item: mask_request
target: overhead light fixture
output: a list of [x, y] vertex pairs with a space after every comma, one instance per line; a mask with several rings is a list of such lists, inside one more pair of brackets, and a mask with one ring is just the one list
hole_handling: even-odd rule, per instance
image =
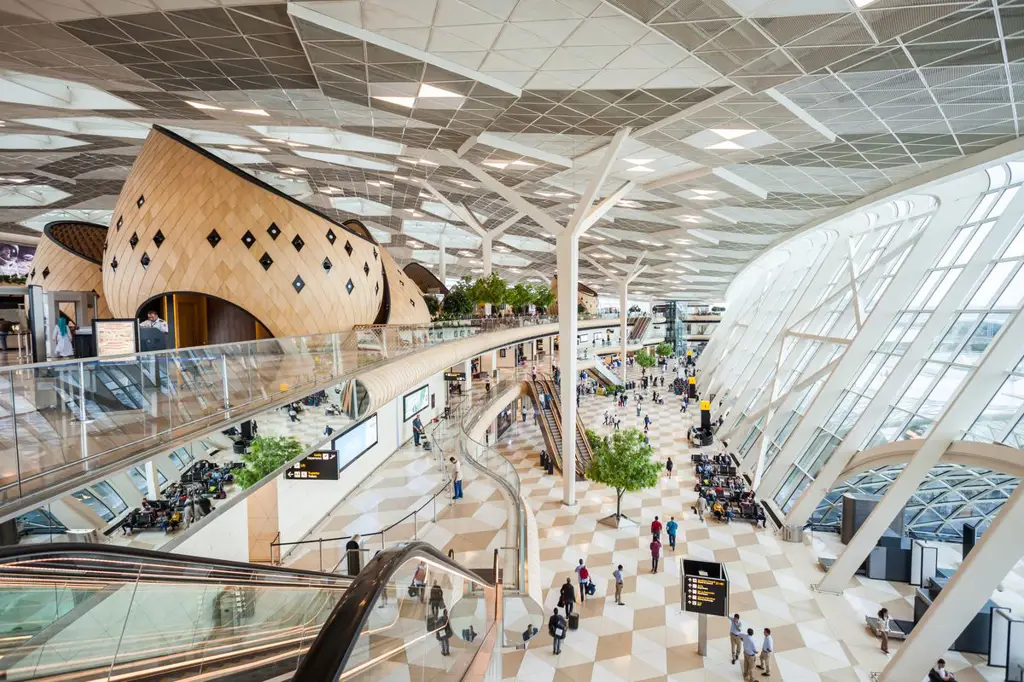
[[281, 139], [275, 138], [262, 138], [263, 141], [268, 142], [281, 144], [285, 144], [285, 141]]
[[714, 133], [726, 140], [732, 140], [758, 131], [752, 129], [709, 129]]
[[876, 0], [853, 0], [854, 4], [859, 8], [864, 7], [874, 2]]
[[645, 165], [649, 163], [653, 162], [654, 159], [642, 158], [629, 158], [625, 159], [622, 159], [628, 163], [636, 165]]
[[262, 116], [270, 116], [264, 109], [254, 108], [256, 109], [234, 109], [233, 112], [237, 113], [241, 113], [249, 115]]
[[455, 98], [464, 99], [463, 95], [440, 88], [429, 84], [424, 83], [420, 85], [417, 97], [426, 98]]
[[228, 145], [228, 148], [235, 150], [243, 151], [264, 152], [269, 152], [269, 149], [265, 147], [258, 147], [239, 145]]
[[415, 104], [416, 98], [414, 97], [392, 96], [374, 96], [371, 98], [381, 101], [408, 108], [412, 108]]
[[481, 165], [483, 165], [503, 170], [509, 165], [509, 162], [499, 161], [486, 161]]
[[280, 173], [293, 174], [291, 175], [298, 174], [304, 174], [308, 172], [304, 169], [293, 167], [289, 168], [281, 169]]
[[414, 248], [418, 248], [422, 246], [421, 244], [417, 242], [412, 240], [408, 240], [407, 242], [406, 240], [406, 245], [411, 247]]
[[535, 167], [538, 165], [533, 163], [521, 160], [515, 160], [510, 162], [512, 166], [513, 165], [525, 167]]
[[418, 163], [425, 165], [435, 166], [440, 165], [437, 163], [426, 159], [420, 158]]
[[210, 110], [223, 111], [225, 108], [213, 105], [195, 101], [187, 101], [186, 103], [191, 106], [198, 109], [205, 110]]
[[627, 172], [643, 172], [641, 173], [653, 172], [654, 169], [644, 166], [637, 165], [639, 166], [633, 166], [628, 169], [627, 168]]
[[636, 201], [623, 199], [618, 201], [616, 205], [619, 206], [629, 208], [642, 208], [643, 206], [642, 204]]
[[304, 143], [289, 141], [287, 141], [286, 144], [291, 147], [294, 148], [302, 148], [307, 147], [310, 145]]
[[344, 191], [340, 189], [332, 186], [326, 186], [328, 187], [320, 188], [319, 192], [326, 194], [336, 194]]
[[0, 178], [0, 181], [12, 183], [17, 184], [28, 182], [28, 178], [16, 177], [7, 177], [3, 178]]
[[742, 146], [732, 141], [727, 140], [704, 147], [708, 150], [740, 150], [744, 149]]
[[696, 195], [698, 196], [691, 197], [691, 200], [700, 201], [715, 201], [714, 197], [703, 194]]
[[701, 195], [711, 195], [719, 193], [717, 190], [701, 189], [692, 189], [691, 191], [696, 194]]

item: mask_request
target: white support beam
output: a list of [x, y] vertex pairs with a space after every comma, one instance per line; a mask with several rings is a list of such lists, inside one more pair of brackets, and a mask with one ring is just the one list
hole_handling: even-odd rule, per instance
[[792, 465], [808, 445], [817, 427], [827, 418], [840, 394], [854, 381], [864, 362], [887, 331], [893, 318], [909, 299], [927, 271], [941, 254], [948, 240], [970, 214], [979, 193], [987, 189], [987, 180], [976, 174], [970, 178], [978, 185], [964, 188], [969, 197], [952, 201], [932, 219], [928, 226], [929, 239], [918, 239], [914, 243], [902, 265], [851, 342], [832, 375], [828, 378], [762, 479], [759, 495], [769, 497], [773, 495]]
[[464, 156], [472, 147], [476, 145], [478, 138], [477, 136], [472, 136], [467, 139], [459, 148], [456, 153], [460, 157]]
[[521, 219], [524, 217], [524, 213], [517, 212], [511, 217], [503, 222], [497, 227], [489, 231], [490, 237], [497, 238], [510, 228]]
[[882, 671], [878, 682], [899, 682], [922, 679], [937, 659], [941, 658], [971, 620], [984, 606], [1024, 553], [1024, 544], [1020, 540], [1020, 529], [1024, 524], [1024, 486], [1018, 486], [979, 541], [957, 569], [954, 574]]
[[622, 147], [628, 139], [631, 128], [624, 127], [617, 132], [609, 144], [604, 149], [603, 158], [595, 169], [595, 174], [591, 179], [577, 203], [576, 209], [566, 226], [578, 237], [581, 233], [578, 229], [581, 222], [590, 211], [593, 203], [599, 194], [613, 166], [618, 159]]
[[[852, 456], [857, 452], [890, 407], [890, 396], [902, 390], [919, 366], [920, 359], [955, 317], [955, 311], [967, 301], [977, 282], [1004, 243], [1017, 230], [1017, 218], [1024, 209], [1024, 194], [1013, 200], [1003, 215], [991, 229], [946, 295], [921, 329], [898, 363], [891, 371], [845, 437], [820, 470], [812, 483], [801, 495], [786, 515], [786, 525], [804, 526], [820, 501], [836, 482]], [[914, 258], [917, 252], [913, 250], [908, 258]], [[889, 288], [896, 286], [896, 281]]]
[[916, 491], [953, 441], [961, 439], [964, 433], [984, 410], [1022, 356], [1020, 339], [1024, 337], [1024, 315], [1019, 308], [997, 335], [978, 365], [959, 388], [955, 396], [946, 406], [915, 455], [907, 464], [837, 559], [819, 585], [820, 591], [838, 593], [845, 588], [897, 513], [901, 513], [909, 499]]
[[520, 156], [532, 158], [548, 164], [556, 165], [568, 169], [573, 168], [574, 164], [572, 159], [529, 146], [488, 132], [482, 132], [475, 139], [476, 143], [511, 153]]
[[531, 203], [516, 191], [506, 186], [476, 165], [461, 158], [452, 150], [441, 150], [438, 152], [452, 163], [474, 176], [485, 188], [499, 195], [517, 211], [529, 217], [557, 238], [564, 228], [541, 208]]
[[618, 204], [635, 186], [635, 182], [629, 181], [622, 185], [611, 194], [600, 201], [582, 220], [577, 227], [577, 232], [579, 236], [583, 235], [594, 225], [604, 217], [606, 213]]
[[568, 506], [576, 506], [576, 473], [575, 468], [577, 346], [578, 318], [576, 312], [578, 297], [578, 269], [579, 253], [578, 238], [569, 230], [563, 230], [557, 239], [556, 246], [558, 280], [557, 284], [559, 332], [560, 399], [562, 411], [562, 450], [563, 502]]
[[433, 196], [475, 232], [482, 236], [487, 232], [484, 228], [473, 214], [463, 203], [454, 203], [436, 188], [428, 180], [420, 180], [420, 184]]
[[[823, 336], [801, 332], [787, 331], [784, 336], [801, 339], [846, 345], [851, 344], [851, 339], [843, 337], [839, 337]], [[860, 326], [858, 322], [858, 327]]]
[[439, 278], [443, 286], [447, 286], [446, 281], [446, 256], [445, 241], [443, 233], [438, 237], [439, 263]]
[[851, 290], [852, 302], [855, 318], [856, 330], [861, 329], [863, 325], [862, 310], [857, 281], [852, 240], [846, 239], [847, 244], [848, 256], [847, 266]]

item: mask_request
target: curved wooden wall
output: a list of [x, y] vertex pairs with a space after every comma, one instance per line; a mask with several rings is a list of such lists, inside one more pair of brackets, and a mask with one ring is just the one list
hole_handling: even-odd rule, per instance
[[46, 291], [93, 291], [98, 294], [97, 307], [94, 316], [100, 318], [111, 318], [111, 312], [104, 294], [101, 270], [102, 248], [106, 233], [105, 226], [89, 223], [69, 221], [50, 223], [44, 229], [44, 234], [37, 248], [32, 270], [27, 279], [28, 285], [39, 285]]
[[381, 256], [390, 292], [390, 313], [387, 324], [407, 324], [430, 323], [430, 316], [418, 285], [402, 271], [394, 260], [389, 254], [382, 252]]
[[[384, 294], [384, 272], [390, 260], [359, 224], [349, 229], [237, 169], [170, 132], [155, 126], [141, 149], [118, 199], [103, 261], [103, 284], [113, 314], [131, 318], [145, 301], [166, 292], [190, 292], [216, 296], [242, 308], [264, 323], [275, 337], [338, 331], [375, 322]], [[421, 320], [404, 309], [392, 308], [391, 323]], [[416, 307], [405, 305], [413, 312], [426, 305], [415, 298]]]

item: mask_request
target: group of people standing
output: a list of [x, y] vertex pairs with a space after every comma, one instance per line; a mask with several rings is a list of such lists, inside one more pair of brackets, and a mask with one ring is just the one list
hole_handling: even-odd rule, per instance
[[762, 642], [759, 649], [754, 637], [754, 628], [745, 628], [739, 613], [733, 615], [730, 624], [731, 661], [734, 666], [742, 655], [743, 682], [753, 682], [755, 678], [755, 669], [761, 669], [764, 677], [770, 676], [774, 644], [770, 628], [764, 628]]

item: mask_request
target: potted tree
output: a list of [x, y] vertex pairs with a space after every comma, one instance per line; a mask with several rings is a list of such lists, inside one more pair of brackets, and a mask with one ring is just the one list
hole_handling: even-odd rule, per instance
[[644, 441], [643, 433], [637, 429], [631, 428], [614, 432], [610, 437], [602, 437], [595, 432], [588, 429], [586, 433], [593, 452], [593, 459], [586, 475], [589, 480], [614, 488], [616, 493], [616, 512], [612, 515], [600, 520], [602, 524], [617, 528], [636, 523], [623, 514], [621, 508], [622, 498], [626, 492], [637, 492], [657, 485], [661, 468], [660, 464], [652, 460], [653, 448]]
[[252, 440], [248, 452], [241, 457], [246, 467], [235, 472], [235, 481], [243, 489], [251, 487], [286, 463], [299, 457], [304, 449], [301, 443], [294, 437], [268, 436], [258, 436]]

